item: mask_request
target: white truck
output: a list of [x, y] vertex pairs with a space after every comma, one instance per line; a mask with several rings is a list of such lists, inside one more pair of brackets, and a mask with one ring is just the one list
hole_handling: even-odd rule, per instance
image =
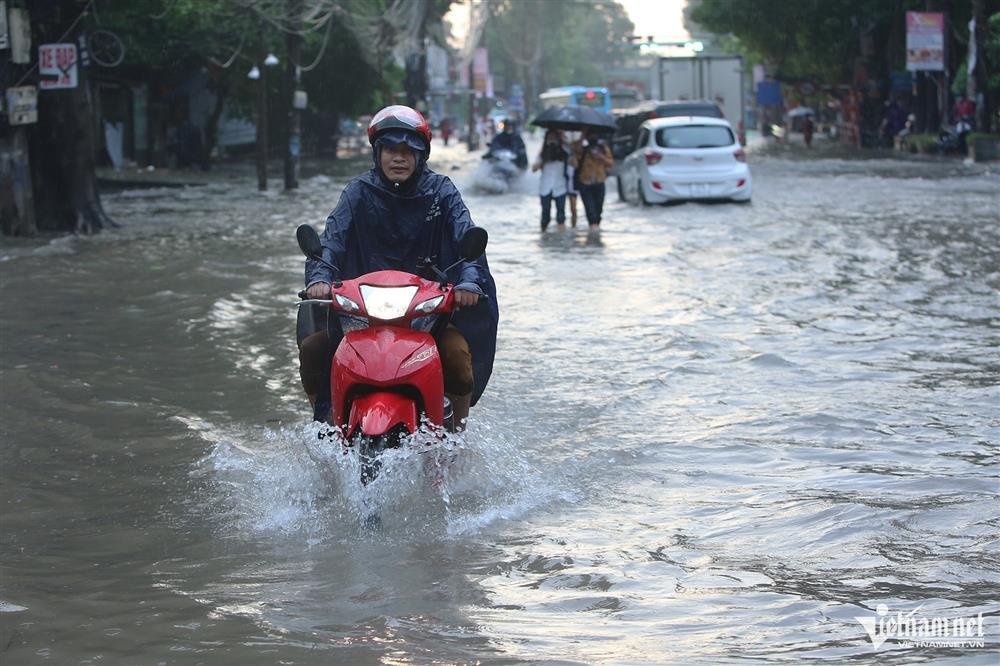
[[663, 101], [686, 100], [706, 100], [716, 103], [739, 136], [741, 143], [745, 143], [744, 106], [744, 69], [742, 56], [730, 55], [707, 55], [694, 57], [663, 57], [653, 64], [650, 85], [652, 97]]

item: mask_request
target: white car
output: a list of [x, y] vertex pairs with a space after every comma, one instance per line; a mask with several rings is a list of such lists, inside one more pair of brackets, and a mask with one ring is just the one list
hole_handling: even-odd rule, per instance
[[624, 201], [636, 201], [644, 204], [663, 203], [670, 201], [715, 199], [749, 202], [753, 186], [745, 154], [729, 122], [720, 118], [688, 116], [646, 120], [640, 127], [635, 150], [624, 159], [618, 174], [619, 197]]

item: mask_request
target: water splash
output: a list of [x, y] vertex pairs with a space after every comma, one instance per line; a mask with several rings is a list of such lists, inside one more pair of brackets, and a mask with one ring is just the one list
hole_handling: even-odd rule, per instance
[[[438, 435], [424, 428], [402, 442], [402, 446], [382, 452], [378, 476], [366, 485], [361, 483], [361, 467], [358, 452], [325, 426], [313, 422], [295, 427], [228, 431], [199, 424], [196, 429], [213, 447], [196, 465], [192, 475], [206, 480], [205, 506], [217, 507], [223, 523], [244, 534], [298, 534], [314, 545], [338, 538], [448, 538], [478, 532], [494, 523], [518, 517], [537, 505], [571, 498], [562, 488], [559, 475], [542, 470], [514, 434], [487, 422], [476, 421], [466, 433]], [[373, 516], [377, 516], [378, 529], [372, 529]]]

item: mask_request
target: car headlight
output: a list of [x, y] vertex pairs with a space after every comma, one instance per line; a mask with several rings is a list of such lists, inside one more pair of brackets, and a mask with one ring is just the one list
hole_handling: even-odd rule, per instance
[[405, 316], [411, 301], [418, 290], [418, 286], [394, 287], [379, 287], [368, 285], [362, 285], [360, 290], [367, 312], [371, 317], [382, 320], [391, 320], [400, 318]]

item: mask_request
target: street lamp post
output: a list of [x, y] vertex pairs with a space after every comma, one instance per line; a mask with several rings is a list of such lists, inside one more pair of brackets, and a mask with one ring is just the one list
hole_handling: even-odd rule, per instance
[[278, 58], [268, 51], [264, 42], [262, 25], [261, 30], [261, 47], [258, 53], [258, 61], [247, 74], [248, 78], [257, 82], [256, 164], [256, 168], [258, 180], [258, 191], [267, 191], [267, 163], [269, 150], [268, 143], [268, 115], [267, 92], [267, 79], [266, 72], [269, 67], [273, 67], [280, 63]]
[[259, 191], [267, 191], [268, 126], [268, 116], [266, 86], [266, 67], [264, 63], [264, 50], [262, 49], [260, 56], [260, 65], [255, 65], [251, 73], [257, 72], [257, 112], [256, 135], [256, 167]]

